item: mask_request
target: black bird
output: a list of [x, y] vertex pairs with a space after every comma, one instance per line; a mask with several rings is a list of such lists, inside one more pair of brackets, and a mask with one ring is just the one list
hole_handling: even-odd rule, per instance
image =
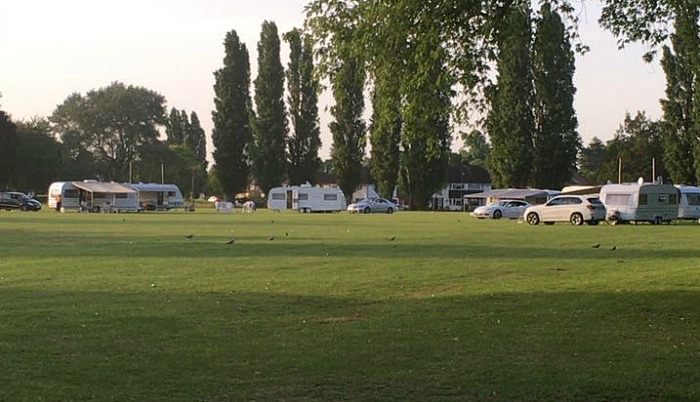
[[274, 220], [271, 220], [270, 223], [274, 223]]
[[616, 250], [616, 246], [614, 246], [609, 250]]
[[598, 243], [596, 244], [590, 247], [595, 248], [596, 248], [596, 249], [600, 247], [601, 245], [602, 244]]
[[459, 219], [456, 220], [458, 221], [456, 222], [461, 223], [461, 220]]
[[229, 244], [234, 244], [235, 240], [236, 239], [232, 238], [228, 240], [225, 244], [231, 245]]
[[271, 241], [275, 239], [275, 237], [273, 236], [271, 236], [267, 238], [269, 239], [267, 240]]
[[289, 233], [288, 235], [288, 232], [285, 232], [285, 237], [288, 237]]
[[194, 234], [188, 234], [190, 235], [186, 235], [185, 238], [190, 239], [192, 239], [194, 236]]
[[392, 236], [386, 239], [389, 241], [393, 241], [395, 240], [395, 236]]

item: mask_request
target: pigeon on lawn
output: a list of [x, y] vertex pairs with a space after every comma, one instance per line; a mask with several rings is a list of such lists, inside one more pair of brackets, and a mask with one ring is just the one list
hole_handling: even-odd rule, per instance
[[613, 246], [612, 247], [610, 250], [616, 250], [616, 246], [615, 245]]
[[600, 247], [601, 245], [602, 244], [598, 243], [596, 244], [590, 247], [595, 248], [596, 248], [596, 249]]
[[194, 234], [188, 234], [190, 235], [186, 235], [185, 238], [190, 239], [192, 239], [194, 236]]
[[271, 236], [267, 238], [269, 239], [267, 240], [271, 241], [275, 239], [275, 237], [273, 236]]
[[389, 241], [393, 241], [395, 240], [395, 236], [392, 236], [386, 239]]
[[225, 244], [231, 245], [229, 244], [234, 244], [235, 240], [236, 239], [232, 238], [228, 240]]

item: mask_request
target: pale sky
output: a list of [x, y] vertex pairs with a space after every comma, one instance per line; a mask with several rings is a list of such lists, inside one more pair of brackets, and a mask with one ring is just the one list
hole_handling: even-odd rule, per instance
[[[257, 64], [257, 45], [263, 20], [275, 21], [280, 34], [303, 25], [305, 0], [0, 0], [0, 108], [17, 120], [48, 116], [73, 92], [86, 93], [118, 81], [156, 91], [166, 98], [168, 111], [171, 107], [197, 113], [208, 136], [208, 152], [211, 153], [211, 112], [214, 107], [213, 72], [222, 66], [224, 54], [223, 42], [227, 32], [235, 30], [248, 47], [253, 81]], [[596, 0], [586, 0], [581, 25], [581, 36], [592, 51], [577, 60], [575, 105], [579, 123], [579, 131], [586, 146], [595, 135], [605, 141], [611, 139], [628, 111], [633, 114], [642, 109], [653, 119], [661, 118], [659, 99], [664, 96], [664, 73], [658, 63], [646, 64], [641, 59], [644, 48], [637, 46], [618, 52], [613, 36], [597, 26], [600, 8]], [[321, 104], [322, 146], [321, 157], [328, 158], [331, 140], [328, 128], [330, 117]], [[283, 41], [283, 64], [286, 69], [286, 46]], [[331, 97], [325, 93], [320, 100], [331, 103]], [[453, 148], [458, 149], [461, 144], [456, 139]]]

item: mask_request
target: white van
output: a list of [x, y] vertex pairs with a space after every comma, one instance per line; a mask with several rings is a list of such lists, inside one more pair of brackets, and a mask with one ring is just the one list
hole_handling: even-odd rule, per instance
[[676, 187], [670, 184], [646, 183], [642, 179], [635, 183], [608, 184], [601, 187], [600, 198], [607, 209], [607, 220], [615, 222], [649, 222], [657, 224], [668, 223], [678, 218], [680, 193]]
[[675, 186], [680, 191], [680, 195], [678, 219], [685, 219], [696, 220], [700, 219], [700, 188], [695, 186], [677, 185]]
[[344, 195], [340, 189], [336, 188], [313, 187], [310, 185], [303, 185], [301, 186], [278, 187], [272, 188], [269, 192], [267, 202], [267, 208], [271, 210], [294, 210], [307, 213], [314, 212], [337, 212], [345, 210], [346, 206], [346, 201]]

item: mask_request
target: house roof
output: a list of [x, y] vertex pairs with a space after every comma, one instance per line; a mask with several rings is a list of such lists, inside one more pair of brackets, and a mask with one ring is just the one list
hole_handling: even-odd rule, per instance
[[136, 191], [130, 188], [117, 183], [105, 182], [71, 182], [74, 186], [89, 192], [106, 193], [136, 193]]

